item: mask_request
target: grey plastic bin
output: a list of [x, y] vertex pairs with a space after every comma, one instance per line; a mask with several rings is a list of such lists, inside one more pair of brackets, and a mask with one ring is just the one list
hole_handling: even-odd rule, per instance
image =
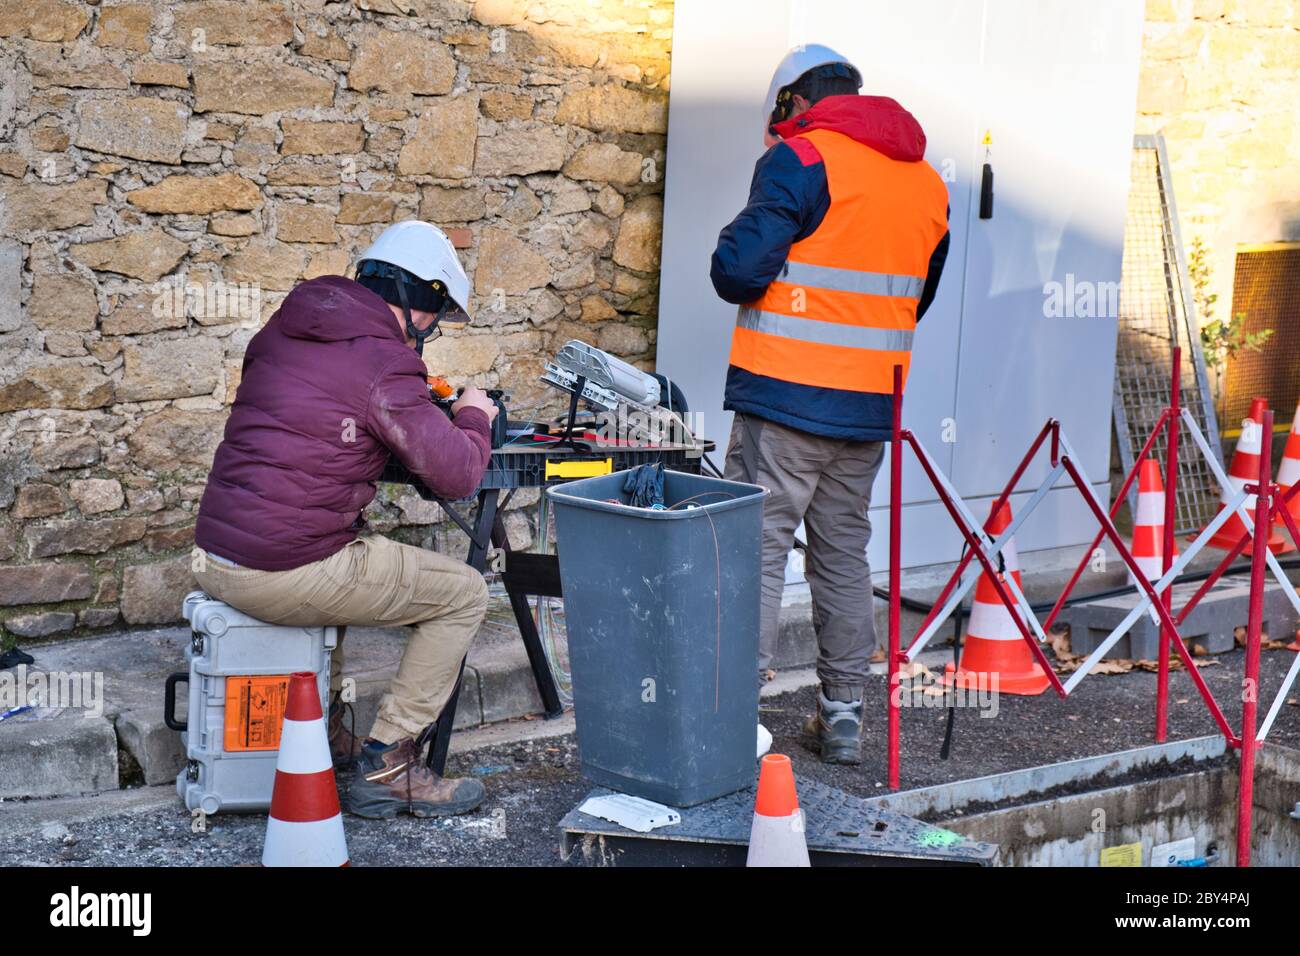
[[[628, 500], [622, 490], [627, 472], [570, 482], [547, 490], [554, 508], [573, 686], [577, 739], [584, 774], [592, 781], [637, 796], [676, 806], [692, 806], [753, 784], [756, 772], [757, 684], [762, 512], [767, 490], [758, 486], [669, 471], [665, 472], [665, 503], [671, 510], [658, 511], [607, 502]], [[688, 499], [699, 507], [671, 507]]]

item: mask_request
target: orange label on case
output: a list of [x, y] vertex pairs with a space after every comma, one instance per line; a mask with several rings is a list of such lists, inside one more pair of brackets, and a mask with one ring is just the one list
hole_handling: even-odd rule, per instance
[[226, 680], [225, 701], [226, 718], [224, 732], [224, 751], [231, 752], [276, 750], [279, 746], [283, 719], [286, 707], [289, 675], [265, 675], [261, 676], [228, 676]]

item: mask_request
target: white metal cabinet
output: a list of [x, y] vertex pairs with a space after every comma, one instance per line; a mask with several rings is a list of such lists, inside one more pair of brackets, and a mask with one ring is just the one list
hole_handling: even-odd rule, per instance
[[[1047, 416], [1059, 416], [1103, 494], [1108, 458], [1115, 319], [1048, 319], [1043, 316], [1043, 283], [1067, 277], [1118, 282], [1143, 8], [1130, 0], [823, 0], [811, 3], [786, 0], [687, 2], [676, 5], [658, 340], [658, 366], [683, 385], [709, 436], [725, 443], [731, 421], [720, 409], [735, 308], [717, 299], [708, 280], [709, 259], [719, 230], [744, 205], [754, 161], [763, 149], [760, 105], [775, 64], [797, 42], [825, 42], [851, 58], [864, 73], [864, 92], [893, 96], [918, 117], [928, 134], [927, 159], [944, 176], [950, 191], [952, 246], [938, 297], [918, 329], [904, 416], [963, 494], [978, 501], [998, 490]], [[904, 565], [914, 566], [955, 560], [961, 541], [915, 463], [907, 461], [904, 476]], [[1021, 536], [1021, 550], [1085, 542], [1095, 528], [1077, 500], [1055, 491]], [[977, 219], [983, 130], [992, 130], [996, 201], [992, 220]], [[888, 465], [875, 488], [873, 520], [884, 531]], [[886, 535], [877, 533], [871, 545], [873, 568], [884, 569]], [[941, 440], [948, 425], [955, 425], [956, 443]], [[1030, 490], [1041, 468], [1020, 484]]]

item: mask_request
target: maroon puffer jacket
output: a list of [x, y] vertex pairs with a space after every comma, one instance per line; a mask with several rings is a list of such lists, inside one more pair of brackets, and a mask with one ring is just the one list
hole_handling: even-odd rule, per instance
[[356, 537], [365, 522], [360, 513], [375, 495], [376, 481], [392, 453], [439, 496], [454, 500], [473, 493], [490, 459], [490, 421], [480, 409], [465, 409], [452, 421], [430, 401], [423, 361], [406, 344], [391, 309], [380, 297], [347, 278], [328, 276], [297, 285], [247, 347], [240, 386], [202, 498], [196, 529], [197, 546], [248, 567], [266, 570], [291, 569], [331, 555]]

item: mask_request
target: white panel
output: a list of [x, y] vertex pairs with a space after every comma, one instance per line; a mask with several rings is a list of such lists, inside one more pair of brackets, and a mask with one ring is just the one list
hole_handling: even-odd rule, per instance
[[787, 0], [680, 2], [675, 4], [657, 346], [656, 368], [682, 386], [692, 410], [702, 416], [700, 432], [719, 443], [719, 465], [729, 436], [731, 414], [721, 411], [735, 307], [717, 298], [709, 278], [710, 260], [719, 232], [746, 204], [754, 163], [763, 150], [763, 126], [760, 119], [761, 103], [773, 69], [788, 48]]
[[[952, 249], [938, 295], [919, 328], [905, 407], [905, 425], [916, 430], [946, 471], [951, 465], [952, 446], [941, 441], [945, 422], [955, 417], [958, 343], [968, 210], [975, 157], [973, 103], [961, 99], [977, 75], [981, 4], [920, 0], [904, 5], [886, 2], [794, 4], [787, 2], [679, 3], [675, 14], [657, 367], [684, 386], [692, 409], [703, 412], [705, 433], [725, 446], [730, 423], [721, 406], [735, 307], [718, 300], [707, 275], [718, 233], [745, 205], [754, 163], [763, 151], [761, 106], [774, 67], [791, 45], [823, 41], [848, 57], [864, 72], [864, 93], [891, 96], [917, 116], [927, 134], [927, 160], [945, 177], [951, 196]], [[904, 473], [905, 501], [934, 497], [918, 466], [909, 460]]]
[[[972, 219], [966, 273], [966, 308], [961, 329], [958, 434], [951, 476], [964, 495], [985, 495], [999, 492], [1015, 463], [1049, 416], [1060, 418], [1087, 471], [1095, 477], [1108, 474], [1117, 307], [1141, 35], [1142, 5], [1128, 0], [988, 0], [983, 72], [978, 92], [980, 127], [991, 131], [995, 194], [994, 216], [989, 220]], [[1114, 304], [1107, 315], [1080, 315], [1087, 303], [1059, 318], [1046, 315], [1045, 284], [1059, 282], [1063, 290], [1103, 292], [1113, 282]], [[1036, 486], [1048, 468], [1045, 455], [1025, 475], [1021, 488]], [[1063, 527], [1063, 545], [1086, 538], [1093, 528]]]
[[[964, 495], [987, 504], [1047, 417], [1058, 416], [1094, 478], [1107, 475], [1115, 318], [1047, 320], [1042, 313], [1047, 280], [1118, 281], [1143, 7], [1132, 0], [962, 0], [822, 0], [816, 4], [786, 0], [703, 0], [677, 4], [675, 11], [657, 366], [680, 383], [704, 419], [702, 432], [725, 448], [731, 418], [720, 410], [735, 309], [717, 298], [707, 275], [718, 232], [745, 204], [754, 162], [762, 151], [761, 103], [773, 68], [790, 45], [823, 41], [851, 57], [864, 73], [864, 92], [893, 96], [918, 117], [928, 136], [927, 158], [944, 177], [951, 195], [953, 247], [936, 302], [920, 326], [903, 416]], [[911, 456], [904, 467], [904, 565], [953, 561], [961, 543]], [[1054, 492], [1020, 544], [1024, 551], [1086, 541], [1095, 528], [1075, 493]], [[992, 129], [997, 204], [993, 221], [976, 219], [983, 129]], [[873, 567], [885, 568], [887, 464], [873, 494]], [[944, 418], [956, 419], [956, 444], [943, 442]], [[1020, 485], [1026, 489], [1045, 472], [1041, 464]]]
[[[943, 176], [950, 194], [950, 251], [936, 299], [917, 329], [911, 372], [904, 401], [904, 426], [914, 430], [945, 472], [951, 470], [952, 445], [942, 439], [947, 426], [957, 418], [957, 368], [967, 230], [976, 156], [974, 102], [967, 95], [978, 79], [982, 4], [947, 0], [913, 0], [907, 4], [883, 2], [799, 4], [791, 13], [793, 42], [825, 42], [850, 58], [864, 75], [863, 94], [891, 96], [918, 119], [927, 135], [926, 159]], [[932, 500], [935, 496], [919, 465], [909, 457], [904, 463], [904, 502]], [[888, 473], [883, 468], [873, 495], [888, 495]]]

